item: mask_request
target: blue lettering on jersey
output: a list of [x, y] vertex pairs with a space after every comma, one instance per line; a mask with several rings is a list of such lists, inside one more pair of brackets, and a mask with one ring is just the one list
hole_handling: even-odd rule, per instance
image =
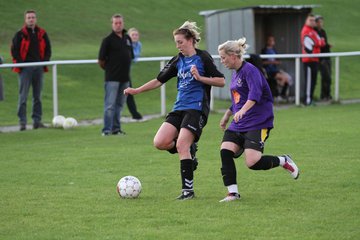
[[178, 77], [179, 84], [179, 88], [186, 88], [186, 86], [190, 84], [191, 81], [195, 80], [190, 72], [191, 67], [188, 72], [182, 72], [178, 71], [177, 77]]

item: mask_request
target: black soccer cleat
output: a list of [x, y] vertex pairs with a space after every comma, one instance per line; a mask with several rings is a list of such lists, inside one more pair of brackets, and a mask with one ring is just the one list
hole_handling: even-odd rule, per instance
[[194, 198], [195, 196], [194, 192], [191, 190], [183, 190], [181, 195], [176, 198], [178, 200], [188, 200]]

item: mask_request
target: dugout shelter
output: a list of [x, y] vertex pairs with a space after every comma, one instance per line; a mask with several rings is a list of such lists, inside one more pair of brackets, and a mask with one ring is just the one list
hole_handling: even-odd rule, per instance
[[[274, 36], [276, 40], [276, 48], [279, 54], [301, 53], [301, 44], [300, 40], [301, 30], [304, 24], [307, 15], [311, 12], [314, 7], [318, 7], [318, 5], [261, 5], [248, 7], [232, 9], [213, 10], [201, 11], [199, 14], [205, 18], [205, 32], [207, 49], [213, 55], [218, 55], [217, 49], [218, 45], [228, 40], [235, 40], [245, 36], [250, 47], [247, 52], [249, 54], [260, 54], [262, 48], [265, 46], [266, 38], [270, 34]], [[228, 89], [231, 78], [231, 72], [223, 67], [219, 60], [215, 62], [220, 71], [224, 73], [226, 78], [226, 86], [223, 88], [214, 88], [214, 97], [222, 99], [230, 99], [230, 95]], [[295, 65], [293, 59], [282, 59], [281, 68], [288, 72], [294, 79], [295, 75]]]

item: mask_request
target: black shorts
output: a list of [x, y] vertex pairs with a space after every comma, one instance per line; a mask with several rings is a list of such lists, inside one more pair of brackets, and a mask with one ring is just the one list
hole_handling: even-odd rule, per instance
[[227, 130], [225, 131], [222, 142], [231, 142], [237, 144], [240, 148], [239, 152], [235, 153], [235, 157], [238, 157], [243, 153], [244, 149], [252, 149], [263, 152], [264, 150], [264, 144], [270, 133], [270, 129], [263, 129], [259, 130], [254, 130], [246, 132], [238, 132]]
[[205, 126], [207, 122], [207, 118], [201, 111], [193, 110], [184, 110], [180, 111], [174, 111], [169, 113], [166, 117], [165, 123], [166, 121], [176, 127], [176, 129], [180, 132], [180, 128], [185, 128], [191, 131], [195, 136], [195, 143], [199, 140], [202, 133], [202, 130]]

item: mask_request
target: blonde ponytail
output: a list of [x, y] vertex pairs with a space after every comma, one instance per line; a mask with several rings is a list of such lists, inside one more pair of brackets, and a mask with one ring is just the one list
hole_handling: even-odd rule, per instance
[[239, 57], [240, 58], [242, 58], [243, 55], [246, 54], [246, 50], [250, 47], [248, 46], [250, 45], [246, 44], [246, 38], [244, 37], [237, 40], [231, 40], [227, 41], [224, 43], [219, 45], [218, 47], [218, 51], [224, 50], [225, 54], [229, 55], [233, 54]]

